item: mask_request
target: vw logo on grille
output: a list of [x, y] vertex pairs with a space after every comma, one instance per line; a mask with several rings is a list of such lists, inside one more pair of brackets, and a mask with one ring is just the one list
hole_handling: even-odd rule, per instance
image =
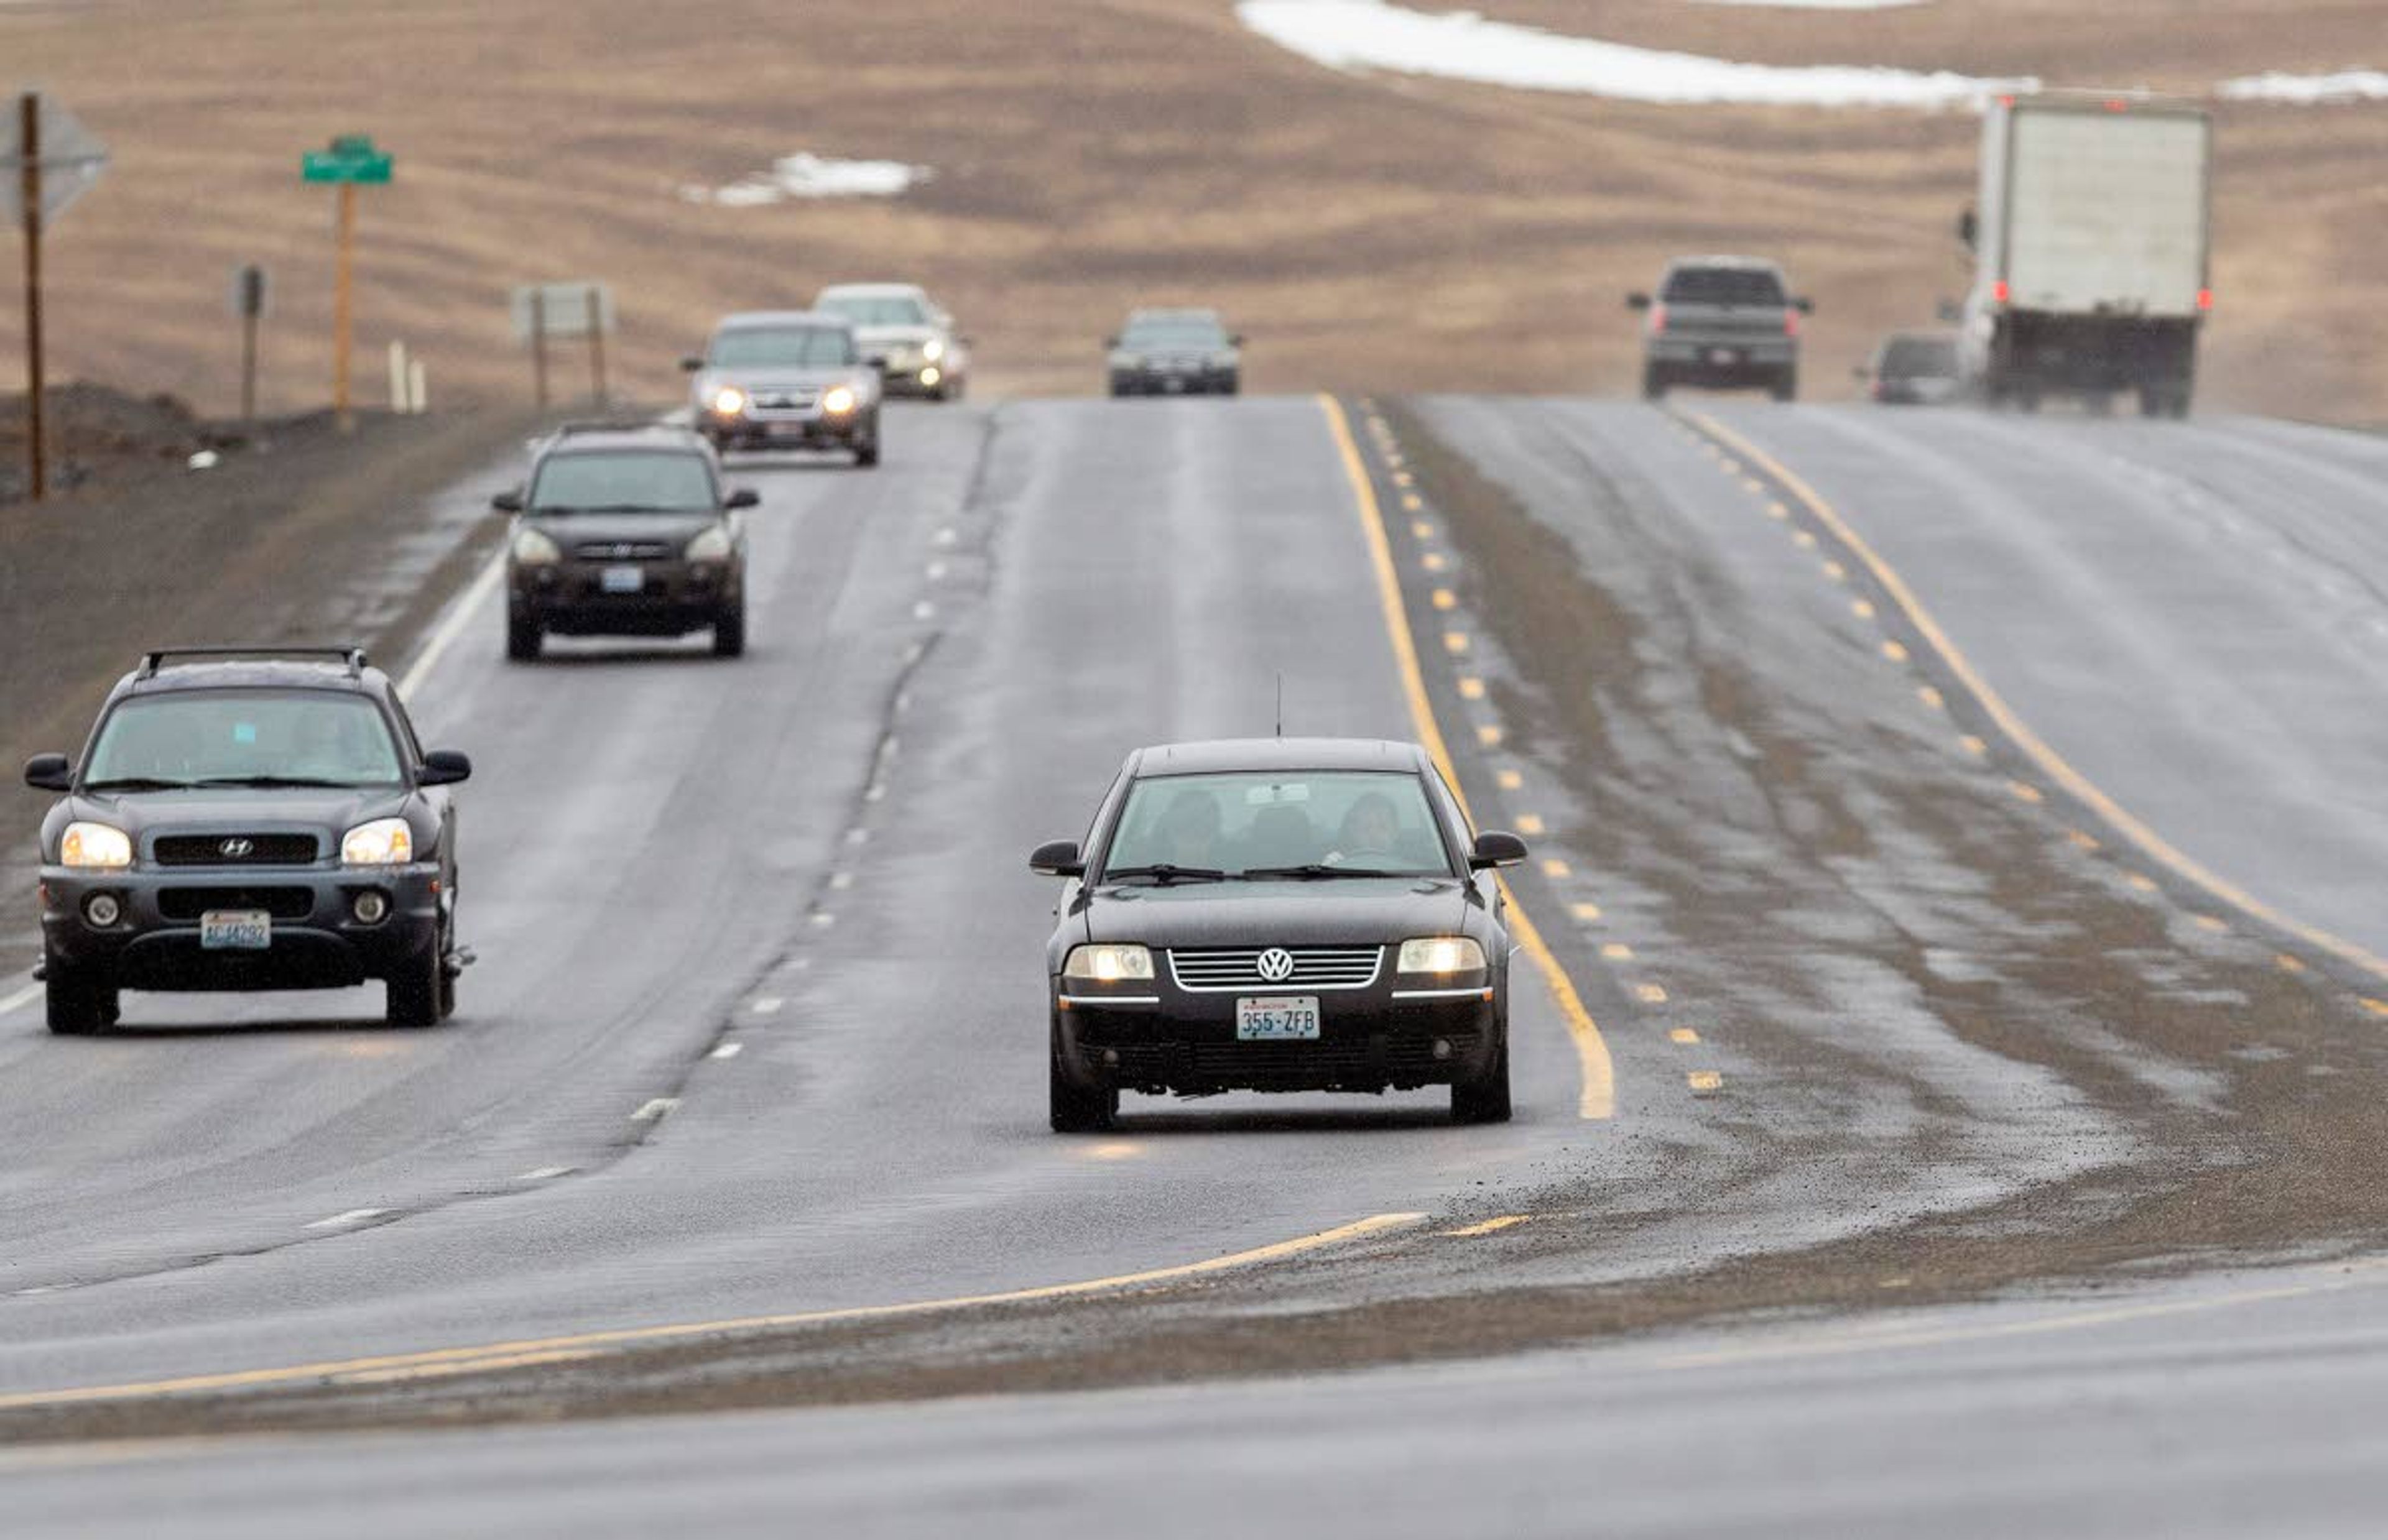
[[255, 848], [253, 841], [245, 838], [231, 838], [222, 841], [219, 848], [221, 855], [232, 859], [245, 858], [254, 853]]
[[1269, 982], [1280, 982], [1289, 978], [1294, 969], [1295, 962], [1290, 953], [1282, 947], [1271, 947], [1262, 952], [1256, 961], [1256, 970], [1263, 979]]

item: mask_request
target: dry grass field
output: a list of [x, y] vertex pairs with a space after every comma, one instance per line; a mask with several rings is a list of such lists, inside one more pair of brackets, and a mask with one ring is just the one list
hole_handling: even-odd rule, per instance
[[[1881, 330], [1923, 321], [1962, 280], [1950, 224], [1971, 190], [1976, 121], [1966, 113], [1646, 106], [1323, 69], [1246, 32], [1227, 0], [722, 0], [696, 8], [633, 0], [22, 0], [0, 6], [0, 82], [50, 89], [113, 147], [112, 171], [53, 233], [50, 338], [57, 373], [177, 393], [217, 413], [234, 406], [235, 336], [225, 297], [236, 263], [265, 262], [276, 284], [266, 349], [268, 403], [309, 407], [327, 396], [331, 196], [298, 181], [298, 156], [337, 133], [369, 132], [397, 155], [397, 182], [364, 193], [359, 323], [362, 399], [379, 400], [379, 349], [402, 337], [428, 362], [435, 405], [525, 398], [529, 372], [504, 315], [507, 287], [535, 279], [604, 278], [620, 297], [616, 376], [624, 392], [656, 399], [678, 391], [673, 361], [721, 309], [800, 302], [829, 279], [915, 276], [947, 298], [978, 337], [983, 392], [1083, 392], [1098, 386], [1099, 338], [1137, 301], [1214, 301], [1251, 335], [1251, 387], [1621, 392], [1632, 377], [1632, 322], [1620, 303], [1671, 251], [1721, 248], [1778, 254], [1816, 298], [1808, 394], [1831, 397]], [[1491, 15], [1614, 40], [1766, 62], [1875, 64], [2200, 92], [2234, 74], [2388, 66], [2380, 0], [1950, 0], [1880, 13], [1759, 9], [1664, 0], [1476, 0]], [[2217, 310], [2205, 360], [2208, 401], [2299, 415], [2388, 421], [2388, 106], [2219, 107]], [[733, 183], [798, 151], [931, 165], [935, 177], [900, 199], [698, 206], [679, 189]], [[14, 301], [0, 306], [0, 377], [13, 386], [22, 338]]]

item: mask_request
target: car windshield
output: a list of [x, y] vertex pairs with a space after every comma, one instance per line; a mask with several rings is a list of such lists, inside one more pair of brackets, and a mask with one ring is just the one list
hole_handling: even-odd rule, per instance
[[161, 788], [215, 785], [318, 785], [345, 788], [394, 786], [402, 782], [401, 761], [391, 728], [375, 703], [359, 695], [325, 690], [206, 690], [125, 699], [108, 713], [83, 772], [87, 789], [117, 783]]
[[1229, 346], [1227, 334], [1218, 322], [1174, 320], [1131, 322], [1123, 335], [1122, 346], [1132, 348], [1221, 349]]
[[1954, 345], [1949, 339], [1917, 337], [1893, 339], [1886, 347], [1880, 369], [1886, 374], [1917, 377], [1943, 377], [1954, 375], [1957, 366]]
[[1128, 793], [1104, 863], [1106, 877], [1129, 877], [1161, 867], [1238, 877], [1259, 872], [1293, 876], [1452, 875], [1450, 860], [1420, 779], [1413, 773], [1294, 771], [1160, 776], [1138, 778]]
[[1670, 304], [1735, 306], [1783, 306], [1787, 302], [1780, 279], [1773, 271], [1763, 269], [1718, 268], [1684, 268], [1674, 271], [1668, 276], [1661, 299]]
[[535, 511], [552, 512], [599, 510], [647, 510], [679, 511], [711, 511], [718, 504], [710, 467], [701, 455], [673, 450], [651, 451], [577, 451], [548, 456], [540, 464], [527, 505]]
[[907, 296], [823, 296], [815, 306], [819, 309], [847, 318], [858, 325], [923, 325], [931, 320], [927, 308], [917, 297]]
[[828, 368], [854, 364], [857, 358], [851, 332], [833, 326], [796, 326], [793, 327], [738, 327], [716, 335], [707, 356], [710, 363], [718, 368], [789, 367], [794, 368]]

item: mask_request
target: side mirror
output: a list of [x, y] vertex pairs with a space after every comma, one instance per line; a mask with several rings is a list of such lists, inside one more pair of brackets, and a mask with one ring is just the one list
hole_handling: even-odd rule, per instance
[[757, 491], [751, 487], [736, 487], [728, 493], [724, 505], [726, 509], [734, 510], [758, 506], [761, 500]]
[[467, 756], [458, 751], [440, 750], [427, 752], [417, 777], [420, 786], [430, 787], [455, 784], [468, 779], [472, 773], [471, 762]]
[[1629, 294], [1626, 300], [1627, 308], [1636, 310], [1645, 310], [1651, 308], [1652, 298], [1648, 294], [1637, 291]]
[[1056, 840], [1040, 845], [1030, 854], [1029, 865], [1032, 870], [1044, 875], [1065, 877], [1083, 877], [1086, 867], [1078, 843], [1073, 840]]
[[61, 753], [41, 753], [29, 758], [24, 767], [24, 778], [28, 786], [40, 789], [60, 792], [70, 791], [72, 784], [72, 765], [68, 756]]
[[1242, 333], [1230, 334], [1227, 340], [1231, 346], [1240, 348], [1245, 345], [1245, 336]]
[[680, 368], [685, 372], [696, 372], [702, 371], [705, 366], [704, 358], [696, 356], [687, 356], [680, 359]]
[[1973, 208], [1969, 207], [1962, 210], [1957, 221], [1956, 232], [1959, 241], [1969, 250], [1975, 248], [1979, 234], [1977, 214]]
[[1486, 830], [1477, 835], [1469, 860], [1470, 868], [1475, 870], [1515, 865], [1525, 862], [1529, 852], [1524, 841], [1513, 833], [1498, 830]]
[[1122, 337], [1117, 334], [1107, 335], [1104, 341], [1104, 347], [1108, 349], [1119, 349], [1122, 346]]
[[1812, 299], [1807, 297], [1797, 297], [1793, 301], [1793, 307], [1802, 314], [1813, 314], [1814, 305]]
[[1860, 381], [1864, 381], [1872, 377], [1873, 372], [1869, 367], [1862, 365], [1852, 367], [1851, 373], [1853, 378]]
[[1958, 323], [1963, 320], [1962, 308], [1960, 302], [1943, 297], [1937, 302], [1936, 310], [1937, 317], [1942, 323]]
[[525, 504], [522, 492], [518, 489], [499, 492], [490, 498], [490, 506], [496, 511], [517, 513], [523, 511]]
[[958, 346], [968, 347], [974, 346], [974, 338], [968, 335], [959, 335], [953, 339]]

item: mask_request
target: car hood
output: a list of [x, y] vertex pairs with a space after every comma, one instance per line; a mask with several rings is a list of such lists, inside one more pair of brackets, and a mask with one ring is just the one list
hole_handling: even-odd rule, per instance
[[1387, 877], [1311, 881], [1185, 883], [1171, 886], [1108, 885], [1093, 889], [1084, 902], [1087, 940], [1162, 947], [1365, 944], [1462, 931], [1477, 904], [1471, 887], [1454, 878]]
[[945, 335], [942, 327], [917, 324], [892, 324], [858, 325], [854, 329], [857, 343], [864, 347], [900, 345], [919, 346]]
[[708, 511], [641, 511], [524, 515], [524, 522], [570, 549], [587, 542], [641, 542], [663, 541], [683, 544], [718, 521], [720, 515]]
[[409, 794], [403, 787], [355, 789], [273, 789], [137, 792], [116, 795], [76, 794], [61, 801], [45, 828], [45, 854], [67, 821], [86, 820], [117, 827], [133, 839], [138, 857], [147, 859], [146, 837], [156, 835], [314, 832], [324, 836], [324, 854], [337, 855], [338, 839], [348, 829], [376, 818], [398, 815], [404, 810]]

